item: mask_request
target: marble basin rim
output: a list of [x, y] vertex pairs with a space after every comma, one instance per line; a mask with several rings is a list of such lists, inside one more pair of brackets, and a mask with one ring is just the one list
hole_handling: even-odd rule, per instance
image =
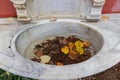
[[[11, 45], [11, 49], [13, 53], [16, 57], [16, 59], [23, 61], [24, 61], [28, 64], [29, 64], [36, 67], [31, 67], [27, 69], [22, 69], [26, 71], [28, 70], [32, 73], [29, 73], [30, 75], [31, 76], [27, 75], [21, 73], [21, 75], [28, 77], [34, 78], [36, 79], [72, 79], [84, 77], [95, 74], [104, 70], [108, 68], [110, 66], [106, 64], [113, 60], [109, 60], [105, 62], [105, 59], [109, 57], [108, 53], [114, 53], [112, 52], [111, 52], [114, 47], [120, 41], [116, 41], [116, 43], [108, 43], [112, 40], [107, 37], [109, 35], [108, 31], [105, 30], [96, 26], [92, 26], [85, 23], [80, 22], [77, 20], [71, 20], [67, 19], [69, 20], [59, 20], [55, 22], [44, 21], [39, 23], [39, 24], [25, 28], [26, 29], [22, 30], [15, 35], [12, 40]], [[41, 30], [41, 34], [43, 35], [45, 31], [49, 30], [48, 31], [49, 33], [44, 34], [48, 36], [45, 37], [47, 37], [51, 34], [53, 34], [52, 31], [56, 28], [57, 28], [55, 32], [54, 33], [54, 35], [60, 35], [56, 32], [59, 32], [60, 29], [64, 31], [69, 30], [67, 31], [73, 34], [72, 30], [77, 31], [78, 29], [76, 28], [81, 28], [87, 30], [88, 30], [92, 31], [88, 34], [90, 35], [90, 34], [94, 34], [94, 35], [94, 36], [92, 35], [92, 39], [95, 36], [96, 36], [96, 38], [91, 41], [94, 45], [93, 47], [94, 47], [97, 52], [94, 56], [86, 61], [82, 62], [83, 63], [68, 65], [59, 67], [59, 66], [48, 65], [34, 62], [28, 59], [28, 58], [32, 56], [28, 55], [24, 55], [24, 51], [29, 44], [31, 44], [28, 42], [36, 41], [38, 37], [39, 36], [32, 38], [31, 36], [36, 34], [33, 33], [39, 33], [39, 30]], [[113, 45], [113, 47], [107, 48], [107, 45]], [[64, 27], [63, 24], [65, 25], [71, 28], [62, 28]], [[115, 37], [114, 36], [115, 34], [111, 32], [110, 31], [111, 36]], [[97, 43], [94, 44], [92, 41], [96, 41]], [[55, 27], [57, 26], [61, 26], [61, 28], [59, 27]], [[38, 38], [41, 38], [41, 40], [44, 36]], [[27, 65], [23, 64], [21, 65], [25, 66]], [[54, 24], [54, 28], [52, 28], [53, 26]], [[85, 38], [83, 37], [83, 39], [87, 39]], [[74, 34], [78, 34], [78, 31], [77, 33]], [[38, 75], [35, 75], [36, 73]], [[33, 34], [30, 33], [32, 32]], [[86, 36], [88, 37], [87, 34]], [[106, 58], [102, 58], [103, 57], [104, 57]], [[108, 67], [103, 67], [106, 66]], [[86, 32], [88, 31], [84, 31]], [[69, 35], [68, 33], [67, 35]], [[26, 37], [27, 35], [27, 39]], [[23, 45], [24, 43], [24, 47]], [[33, 74], [34, 72], [35, 74]], [[48, 28], [49, 27], [51, 28]], [[94, 33], [97, 33], [95, 34]], [[96, 39], [97, 38], [97, 41]], [[59, 75], [59, 78], [58, 77]]]
[[91, 28], [84, 25], [70, 22], [53, 22], [55, 23], [50, 23], [38, 25], [36, 25], [23, 31], [23, 32], [19, 34], [14, 43], [16, 51], [21, 55], [24, 57], [31, 59], [33, 58], [33, 50], [35, 46], [35, 45], [39, 44], [45, 40], [48, 39], [52, 38], [56, 36], [69, 36], [74, 35], [84, 41], [89, 41], [92, 45], [92, 47], [96, 53], [92, 54], [93, 56], [98, 53], [101, 49], [104, 43], [104, 40], [102, 35], [97, 31]]

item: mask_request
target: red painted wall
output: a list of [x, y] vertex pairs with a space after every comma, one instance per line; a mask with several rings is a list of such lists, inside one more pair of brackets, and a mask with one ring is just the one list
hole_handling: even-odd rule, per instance
[[0, 0], [0, 17], [8, 17], [12, 16], [10, 17], [16, 16], [16, 12], [15, 9], [10, 1], [11, 0]]
[[120, 13], [120, 0], [106, 0], [106, 1], [103, 8], [102, 12], [103, 14], [108, 13]]
[[[10, 1], [11, 0], [0, 0], [0, 15], [1, 19], [3, 17], [15, 17], [16, 16], [16, 12], [15, 9]], [[102, 14], [103, 12], [103, 14], [108, 13], [120, 13], [120, 0], [106, 0], [106, 2], [103, 8]]]

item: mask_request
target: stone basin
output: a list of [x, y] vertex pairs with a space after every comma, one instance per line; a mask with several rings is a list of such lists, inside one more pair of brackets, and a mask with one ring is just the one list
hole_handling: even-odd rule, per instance
[[[119, 25], [119, 20], [117, 24], [116, 25], [114, 21], [109, 21], [107, 22], [101, 21], [98, 23], [94, 23], [80, 22], [79, 20], [75, 19], [58, 19], [58, 20], [54, 22], [50, 22], [49, 20], [42, 20], [37, 24], [27, 25], [17, 24], [1, 25], [0, 30], [0, 68], [1, 68], [12, 73], [19, 75], [36, 79], [46, 79], [53, 80], [66, 79], [75, 79], [84, 77], [99, 73], [109, 68], [114, 65], [120, 61], [120, 39], [119, 30], [118, 26], [117, 28], [115, 27]], [[52, 36], [57, 35], [65, 35], [77, 34], [79, 35], [78, 37], [82, 38], [82, 39], [90, 41], [93, 45], [92, 47], [97, 51], [91, 58], [83, 62], [76, 64], [74, 64], [62, 66], [48, 65], [35, 62], [34, 62], [30, 60], [31, 56], [32, 55], [27, 55], [26, 52], [27, 48], [29, 48], [28, 45], [33, 45], [38, 41], [43, 40]], [[93, 24], [97, 24], [96, 26], [94, 25], [93, 27]], [[47, 33], [43, 34], [45, 33], [43, 32], [49, 32]], [[84, 35], [83, 37], [83, 33], [85, 33]], [[111, 24], [111, 27], [107, 27], [110, 26]]]
[[18, 35], [14, 43], [15, 43], [15, 48], [14, 48], [20, 55], [29, 59], [32, 59], [34, 55], [33, 54], [33, 50], [35, 46], [35, 45], [39, 44], [45, 40], [49, 39], [56, 36], [65, 36], [76, 35], [76, 37], [77, 37], [84, 41], [89, 41], [92, 45], [93, 50], [94, 48], [95, 54], [92, 54], [93, 56], [99, 52], [102, 47], [104, 43], [104, 41], [103, 37], [99, 32], [94, 29], [92, 29], [92, 28], [85, 25], [80, 24], [76, 23], [68, 22], [55, 22], [53, 23], [48, 23], [40, 25], [36, 25], [32, 27], [25, 30], [19, 34]]
[[[118, 35], [108, 30], [105, 30], [96, 26], [92, 26], [85, 23], [79, 22], [78, 20], [66, 19], [68, 20], [61, 19], [55, 22], [50, 22], [46, 20], [46, 21], [41, 22], [36, 25], [28, 27], [23, 30], [22, 30], [16, 34], [12, 40], [11, 49], [13, 53], [16, 57], [16, 60], [21, 61], [19, 65], [19, 63], [15, 63], [18, 65], [15, 67], [18, 68], [17, 66], [24, 66], [24, 67], [20, 69], [26, 72], [24, 73], [18, 73], [21, 75], [37, 79], [74, 79], [84, 77], [95, 74], [104, 70], [114, 63], [109, 63], [111, 62], [116, 58], [111, 56], [117, 52], [119, 45], [119, 40]], [[76, 35], [82, 39], [83, 40], [90, 41], [92, 44], [92, 46], [96, 52], [91, 58], [83, 62], [76, 64], [67, 65], [63, 66], [59, 66], [43, 64], [32, 61], [30, 59], [32, 56], [32, 52], [34, 45], [40, 42], [41, 41], [51, 37], [56, 36], [57, 35], [63, 36], [70, 35]], [[25, 73], [27, 72], [29, 72], [30, 73]], [[28, 74], [30, 75], [25, 75]], [[115, 39], [112, 39], [113, 38]]]

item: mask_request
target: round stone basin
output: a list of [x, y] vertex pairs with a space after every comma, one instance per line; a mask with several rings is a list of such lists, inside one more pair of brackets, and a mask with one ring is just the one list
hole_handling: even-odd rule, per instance
[[[13, 69], [10, 71], [13, 72], [15, 71], [15, 74], [21, 75], [27, 77], [38, 79], [42, 79], [47, 80], [45, 79], [55, 80], [62, 79], [66, 80], [71, 79], [75, 79], [92, 75], [100, 72], [105, 70], [109, 68], [115, 64], [119, 61], [118, 55], [119, 51], [119, 36], [116, 34], [110, 31], [105, 29], [98, 26], [92, 26], [85, 23], [80, 22], [79, 20], [69, 19], [60, 19], [55, 22], [50, 22], [46, 20], [44, 20], [37, 24], [32, 26], [28, 26], [22, 30], [16, 33], [11, 42], [11, 48], [13, 55], [14, 53], [14, 58], [10, 61], [14, 62]], [[33, 48], [34, 48], [36, 44], [40, 43], [45, 40], [55, 36], [68, 36], [71, 35], [77, 35], [77, 37], [84, 41], [88, 41], [92, 44], [92, 48], [96, 51], [95, 52], [92, 56], [92, 57], [85, 61], [75, 64], [66, 65], [62, 66], [51, 65], [34, 62], [35, 61], [30, 60], [33, 56]]]
[[75, 35], [79, 38], [84, 41], [88, 41], [92, 44], [92, 48], [93, 48], [95, 52], [96, 53], [91, 55], [93, 56], [99, 52], [103, 45], [104, 40], [103, 39], [102, 35], [97, 31], [91, 28], [81, 24], [69, 22], [54, 22], [52, 23], [47, 23], [39, 25], [36, 25], [25, 30], [18, 35], [15, 42], [16, 51], [22, 56], [28, 59], [32, 59], [33, 57], [33, 50], [35, 46], [36, 45], [40, 43], [45, 40], [55, 36], [64, 36]]

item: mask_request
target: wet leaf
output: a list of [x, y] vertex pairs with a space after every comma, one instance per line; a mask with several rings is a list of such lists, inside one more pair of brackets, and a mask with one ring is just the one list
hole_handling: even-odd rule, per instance
[[61, 52], [65, 53], [63, 54], [68, 54], [69, 53], [69, 49], [68, 46], [65, 46], [61, 48]]

